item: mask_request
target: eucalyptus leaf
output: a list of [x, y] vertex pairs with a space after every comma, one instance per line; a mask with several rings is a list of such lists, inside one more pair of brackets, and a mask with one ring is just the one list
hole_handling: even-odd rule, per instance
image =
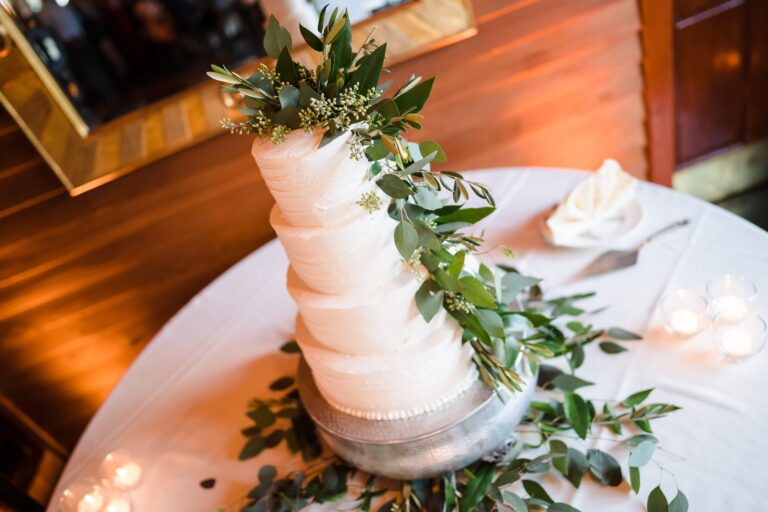
[[461, 273], [463, 268], [466, 255], [466, 251], [458, 251], [457, 253], [452, 255], [451, 261], [446, 268], [446, 271], [451, 275], [457, 278], [459, 277]]
[[395, 97], [394, 100], [397, 105], [400, 112], [416, 112], [420, 111], [430, 94], [434, 81], [434, 77], [420, 83], [411, 89]]
[[277, 58], [284, 49], [291, 50], [292, 46], [292, 39], [289, 31], [281, 26], [276, 18], [272, 15], [270, 15], [264, 37], [264, 48], [268, 55], [273, 58]]
[[530, 497], [538, 499], [543, 501], [549, 504], [553, 503], [554, 501], [539, 483], [533, 480], [522, 480], [523, 486]]
[[572, 428], [580, 438], [585, 439], [587, 434], [590, 422], [590, 418], [588, 406], [582, 397], [575, 393], [571, 392], [566, 392], [564, 396], [563, 404], [566, 417]]
[[282, 108], [295, 107], [299, 105], [299, 95], [300, 97], [299, 89], [291, 85], [284, 85], [279, 89], [278, 94], [280, 103]]
[[434, 189], [428, 187], [420, 186], [416, 188], [416, 192], [414, 196], [414, 199], [417, 204], [427, 210], [435, 210], [441, 208], [443, 205]]
[[581, 512], [573, 506], [563, 503], [559, 502], [560, 503], [554, 503], [547, 508], [548, 512]]
[[638, 467], [634, 467], [630, 466], [629, 468], [630, 484], [634, 492], [638, 494], [640, 489], [641, 483], [640, 471]]
[[272, 465], [265, 465], [260, 468], [258, 475], [259, 481], [263, 483], [272, 481], [277, 475], [277, 469]]
[[299, 117], [300, 107], [288, 107], [270, 114], [269, 117], [275, 124], [280, 124], [292, 129], [296, 129], [300, 128], [300, 119]]
[[263, 428], [268, 427], [275, 423], [275, 416], [267, 406], [261, 405], [256, 410], [247, 412], [247, 416], [249, 417], [259, 426]]
[[356, 83], [358, 86], [358, 93], [362, 94], [366, 94], [368, 90], [375, 88], [378, 83], [382, 70], [386, 52], [386, 43], [378, 47], [372, 52], [360, 60], [357, 69], [349, 76], [348, 87], [353, 87]]
[[616, 343], [608, 341], [604, 341], [599, 343], [599, 348], [604, 352], [608, 354], [617, 354], [623, 352], [627, 350], [626, 348]]
[[444, 292], [435, 281], [430, 279], [423, 282], [415, 296], [415, 302], [418, 309], [425, 321], [430, 322], [440, 309], [443, 302]]
[[587, 458], [582, 452], [574, 448], [569, 447], [567, 457], [567, 465], [568, 467], [567, 478], [575, 488], [579, 487], [584, 474], [589, 470], [589, 464]]
[[408, 165], [403, 171], [403, 173], [408, 175], [413, 174], [417, 172], [421, 172], [423, 170], [429, 170], [428, 166], [429, 162], [433, 160], [437, 153], [433, 151], [433, 152], [427, 155], [423, 158], [419, 160]]
[[457, 278], [451, 275], [443, 269], [439, 268], [434, 271], [434, 277], [439, 286], [445, 290], [448, 291], [458, 292], [461, 288], [461, 284]]
[[366, 149], [366, 157], [371, 161], [375, 161], [380, 160], [386, 158], [390, 151], [384, 144], [381, 139], [376, 139], [373, 144]]
[[579, 388], [587, 386], [593, 385], [594, 383], [569, 374], [562, 373], [554, 378], [552, 384], [556, 387], [564, 391], [574, 391]]
[[270, 384], [269, 388], [274, 391], [278, 391], [287, 389], [295, 384], [295, 380], [291, 377], [286, 377], [282, 377], [276, 380]]
[[633, 407], [638, 405], [648, 398], [648, 396], [653, 392], [653, 388], [644, 390], [634, 393], [623, 400], [621, 404], [626, 407]]
[[318, 52], [322, 52], [324, 47], [323, 43], [320, 38], [311, 31], [305, 27], [303, 25], [299, 24], [300, 33], [305, 41], [309, 47]]
[[537, 284], [542, 280], [529, 276], [525, 276], [516, 272], [506, 272], [501, 280], [502, 288], [502, 300], [507, 303], [513, 300], [523, 291]]
[[291, 354], [296, 353], [300, 353], [300, 348], [298, 344], [295, 340], [292, 340], [287, 342], [280, 347], [280, 350], [285, 353]]
[[283, 48], [277, 59], [275, 70], [281, 79], [283, 83], [292, 84], [298, 84], [298, 73], [296, 69], [296, 65], [292, 59], [289, 48]]
[[604, 485], [612, 486], [616, 486], [620, 485], [623, 479], [620, 465], [616, 459], [606, 452], [596, 449], [589, 449], [587, 453], [587, 458], [589, 465], [589, 469], [591, 474], [596, 480]]
[[[396, 103], [392, 99], [388, 98], [381, 101], [371, 109], [379, 114], [388, 122], [394, 117], [398, 117], [400, 113]], [[376, 140], [380, 142], [380, 139]]]
[[376, 182], [380, 189], [391, 197], [398, 199], [405, 198], [411, 195], [413, 192], [408, 184], [403, 180], [392, 174], [385, 174]]
[[509, 491], [502, 491], [502, 494], [504, 502], [507, 505], [515, 512], [528, 512], [528, 507], [524, 500], [519, 496]]
[[639, 335], [619, 327], [613, 327], [607, 330], [608, 336], [621, 340], [625, 340], [629, 341], [636, 340], [641, 340], [642, 336]]
[[258, 455], [263, 451], [265, 447], [265, 443], [264, 438], [260, 437], [250, 437], [242, 449], [238, 456], [238, 460], [245, 460], [254, 457]]
[[503, 321], [497, 312], [489, 309], [476, 309], [475, 314], [486, 331], [490, 336], [498, 338], [505, 338]]
[[221, 82], [231, 84], [238, 84], [242, 82], [238, 79], [230, 75], [216, 72], [206, 72], [206, 75], [215, 80]]
[[460, 512], [469, 512], [475, 508], [485, 496], [486, 492], [492, 483], [495, 472], [495, 465], [488, 463], [482, 463], [473, 476], [468, 482], [461, 501], [460, 502]]
[[419, 245], [419, 238], [416, 230], [408, 221], [400, 221], [396, 227], [394, 233], [394, 239], [396, 247], [403, 258], [407, 260], [413, 253]]
[[495, 211], [495, 208], [487, 207], [480, 208], [463, 208], [442, 216], [438, 217], [437, 222], [439, 224], [445, 224], [455, 222], [464, 222], [473, 224], [483, 219]]
[[647, 464], [651, 459], [655, 451], [656, 443], [650, 440], [645, 440], [631, 450], [628, 465], [634, 467], [641, 467]]
[[515, 470], [510, 470], [504, 472], [495, 479], [494, 485], [498, 487], [503, 487], [512, 484], [520, 479], [520, 473]]
[[422, 155], [427, 155], [434, 152], [435, 156], [432, 161], [435, 163], [442, 163], [448, 160], [444, 151], [438, 143], [431, 141], [425, 141], [418, 144], [419, 148]]
[[549, 440], [549, 449], [551, 456], [552, 466], [565, 476], [568, 476], [568, 462], [567, 458], [568, 452], [568, 446], [563, 441], [555, 439]]
[[635, 447], [644, 442], [649, 441], [654, 443], [658, 443], [658, 439], [654, 436], [649, 434], [639, 434], [629, 438], [624, 441], [631, 447]]
[[495, 310], [496, 305], [494, 297], [487, 289], [483, 283], [476, 278], [471, 276], [466, 276], [459, 279], [461, 286], [461, 291], [465, 298], [477, 307], [490, 308], [494, 308]]
[[665, 496], [661, 488], [657, 485], [650, 493], [648, 497], [647, 506], [647, 512], [669, 512], [669, 505]]
[[675, 497], [669, 504], [668, 512], [688, 512], [689, 504], [687, 498], [683, 492], [678, 489], [677, 493]]
[[312, 98], [313, 99], [319, 100], [323, 97], [318, 93], [303, 80], [299, 84], [299, 105], [303, 107], [308, 107], [311, 103]]

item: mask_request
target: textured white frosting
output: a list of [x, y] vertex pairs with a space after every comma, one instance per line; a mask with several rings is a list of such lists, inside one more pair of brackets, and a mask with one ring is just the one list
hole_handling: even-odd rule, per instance
[[253, 144], [253, 155], [276, 202], [269, 219], [289, 257], [288, 290], [299, 308], [296, 337], [321, 392], [332, 405], [347, 413], [373, 419], [393, 419], [411, 416], [435, 409], [465, 391], [478, 378], [471, 359], [471, 348], [461, 344], [461, 328], [455, 320], [442, 311], [429, 323], [425, 322], [415, 306], [414, 295], [419, 286], [419, 279], [405, 268], [394, 245], [393, 234], [396, 224], [383, 209], [370, 213], [356, 203], [364, 192], [381, 192], [366, 178], [368, 162], [350, 159], [347, 133], [319, 149], [321, 132], [292, 131], [280, 146], [261, 139]]

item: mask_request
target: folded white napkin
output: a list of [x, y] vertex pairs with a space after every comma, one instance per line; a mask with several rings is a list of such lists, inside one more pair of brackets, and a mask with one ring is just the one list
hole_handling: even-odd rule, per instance
[[567, 245], [578, 237], [589, 232], [603, 222], [616, 216], [622, 208], [634, 199], [637, 180], [621, 168], [616, 160], [606, 159], [600, 169], [578, 184], [558, 206], [546, 221], [547, 236], [554, 245]]

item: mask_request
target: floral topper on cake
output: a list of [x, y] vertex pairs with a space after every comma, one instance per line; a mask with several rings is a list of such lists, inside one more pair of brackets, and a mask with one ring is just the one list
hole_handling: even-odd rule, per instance
[[384, 133], [394, 136], [409, 127], [419, 128], [422, 117], [419, 113], [431, 91], [433, 79], [423, 81], [414, 76], [389, 98], [382, 98], [392, 82], [379, 85], [386, 52], [386, 44], [376, 45], [371, 33], [357, 50], [353, 50], [351, 25], [347, 12], [340, 13], [337, 8], [327, 17], [327, 5], [320, 13], [316, 34], [304, 26], [300, 26], [301, 33], [308, 47], [322, 54], [322, 60], [314, 70], [292, 59], [291, 52], [293, 43], [290, 33], [280, 25], [274, 16], [270, 16], [263, 45], [269, 56], [277, 60], [273, 69], [262, 63], [256, 72], [247, 78], [223, 67], [213, 66], [208, 76], [225, 84], [225, 90], [243, 95], [245, 107], [238, 111], [246, 116], [246, 120], [238, 123], [225, 118], [223, 125], [232, 131], [269, 137], [276, 143], [281, 143], [288, 131], [299, 129], [310, 131], [316, 128], [325, 130], [324, 144], [345, 132], [358, 122], [365, 124], [354, 129], [355, 136], [364, 147]]

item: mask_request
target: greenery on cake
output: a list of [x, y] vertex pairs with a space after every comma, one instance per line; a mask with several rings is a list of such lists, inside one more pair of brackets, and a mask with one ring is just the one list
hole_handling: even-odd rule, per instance
[[[550, 512], [580, 512], [577, 508], [554, 499], [546, 488], [548, 475], [566, 481], [577, 489], [589, 478], [599, 486], [619, 487], [626, 482], [637, 495], [641, 489], [641, 468], [654, 464], [660, 472], [658, 480], [652, 482], [646, 503], [648, 512], [687, 512], [688, 504], [685, 494], [677, 488], [670, 496], [661, 489], [664, 478], [674, 481], [674, 476], [655, 459], [657, 453], [666, 451], [652, 432], [652, 423], [679, 409], [672, 404], [648, 402], [652, 389], [641, 390], [614, 402], [587, 398], [582, 392], [594, 383], [552, 366], [542, 365], [537, 384], [539, 400], [532, 401], [527, 414], [517, 428], [514, 440], [502, 449], [457, 471], [422, 480], [394, 481], [363, 473], [337, 457], [322, 444], [315, 426], [301, 401], [294, 376], [281, 377], [270, 385], [270, 398], [253, 400], [246, 414], [251, 424], [241, 431], [247, 440], [240, 453], [240, 459], [250, 459], [269, 449], [284, 446], [302, 458], [288, 472], [267, 464], [258, 470], [258, 482], [241, 501], [219, 511], [238, 510], [245, 512], [287, 512], [301, 510], [311, 505], [334, 503], [336, 510], [394, 512], [404, 511], [471, 512], [546, 510]], [[299, 348], [294, 340], [281, 347], [284, 353], [299, 353]], [[615, 338], [633, 341], [636, 336], [616, 328]], [[612, 443], [608, 450], [589, 446], [598, 440]], [[575, 337], [584, 330], [584, 326], [574, 324], [570, 330]], [[576, 298], [564, 298], [558, 304], [573, 304]], [[624, 459], [621, 463], [614, 455]]]
[[[379, 85], [387, 44], [377, 46], [370, 35], [359, 49], [353, 51], [351, 27], [347, 13], [335, 10], [329, 15], [324, 8], [320, 15], [317, 35], [302, 25], [301, 32], [308, 46], [322, 55], [322, 62], [314, 69], [309, 69], [291, 58], [292, 38], [273, 16], [269, 19], [264, 45], [269, 55], [277, 59], [273, 69], [262, 64], [255, 73], [247, 78], [225, 68], [214, 66], [208, 76], [225, 83], [225, 90], [243, 95], [245, 121], [225, 120], [224, 124], [234, 131], [268, 137], [275, 143], [281, 143], [290, 130], [324, 130], [323, 144], [351, 130], [351, 150], [354, 157], [365, 157], [370, 161], [369, 176], [389, 199], [388, 212], [398, 223], [394, 233], [395, 244], [405, 263], [415, 269], [424, 281], [415, 298], [419, 310], [428, 322], [442, 306], [464, 327], [464, 340], [474, 348], [474, 359], [483, 381], [492, 387], [520, 388], [520, 378], [509, 364], [519, 351], [534, 361], [540, 356], [558, 355], [565, 349], [560, 343], [562, 336], [539, 317], [530, 316], [537, 334], [517, 340], [508, 337], [504, 330], [511, 316], [528, 317], [529, 313], [508, 308], [515, 294], [538, 281], [521, 275], [509, 268], [491, 269], [483, 264], [476, 275], [464, 267], [465, 257], [482, 245], [482, 238], [460, 232], [488, 215], [495, 209], [494, 199], [488, 187], [452, 171], [432, 172], [429, 164], [444, 162], [447, 156], [437, 143], [430, 141], [414, 144], [405, 138], [406, 129], [420, 129], [423, 117], [419, 113], [430, 94], [434, 79], [411, 78], [391, 96], [383, 97], [390, 84]], [[371, 213], [385, 206], [378, 194], [367, 193], [357, 203]], [[472, 192], [488, 206], [471, 208], [465, 204]], [[598, 331], [582, 334], [583, 339], [600, 336]]]

